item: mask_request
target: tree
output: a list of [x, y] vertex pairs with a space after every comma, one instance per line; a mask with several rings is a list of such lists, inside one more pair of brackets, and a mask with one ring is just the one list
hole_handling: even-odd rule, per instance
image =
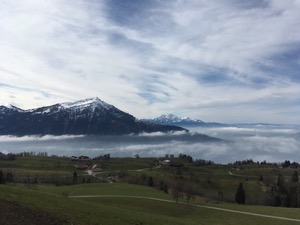
[[237, 190], [235, 197], [235, 201], [239, 204], [244, 204], [246, 199], [245, 190], [244, 190], [242, 182], [241, 182], [238, 187]]
[[282, 164], [283, 168], [291, 167], [290, 166], [291, 164], [289, 160], [285, 160]]
[[264, 179], [263, 175], [260, 175], [259, 180], [261, 183]]
[[4, 184], [5, 183], [4, 174], [2, 170], [0, 170], [0, 184]]
[[185, 194], [185, 197], [188, 204], [192, 198], [193, 199], [196, 194], [196, 190], [195, 189], [192, 185], [188, 184], [185, 186], [184, 185], [184, 190], [183, 190]]
[[149, 187], [153, 187], [154, 184], [153, 179], [151, 176], [148, 178], [148, 185]]
[[280, 190], [278, 190], [280, 194], [285, 194], [287, 193], [287, 189], [284, 184], [284, 178], [280, 173], [277, 179], [277, 185], [279, 189]]
[[292, 182], [298, 182], [298, 180], [299, 180], [297, 171], [294, 171], [293, 175], [292, 176]]
[[162, 181], [160, 181], [159, 186], [159, 190], [160, 190], [168, 194], [168, 188], [167, 184]]
[[277, 180], [277, 185], [278, 187], [282, 187], [283, 185], [283, 180], [284, 180], [281, 174], [279, 174]]
[[73, 175], [73, 183], [77, 183], [77, 172], [74, 172]]
[[181, 196], [183, 188], [183, 184], [184, 183], [180, 182], [177, 181], [174, 186], [172, 190], [172, 195], [176, 202], [177, 204], [180, 196]]
[[12, 172], [7, 172], [6, 177], [6, 182], [13, 182], [13, 176]]

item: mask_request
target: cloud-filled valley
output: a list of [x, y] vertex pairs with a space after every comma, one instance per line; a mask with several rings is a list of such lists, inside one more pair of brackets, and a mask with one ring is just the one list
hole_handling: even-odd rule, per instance
[[[46, 151], [51, 155], [65, 155], [69, 156], [74, 155], [88, 155], [93, 157], [98, 155], [110, 153], [113, 157], [133, 157], [137, 154], [142, 157], [161, 157], [167, 154], [172, 154], [176, 156], [181, 153], [190, 155], [195, 159], [202, 159], [211, 160], [218, 163], [226, 163], [233, 162], [237, 160], [252, 159], [255, 161], [282, 162], [284, 160], [296, 161], [300, 162], [300, 158], [299, 154], [300, 148], [300, 131], [299, 127], [284, 127], [280, 126], [272, 127], [263, 127], [251, 125], [247, 126], [239, 127], [197, 128], [197, 132], [193, 131], [187, 134], [186, 133], [164, 134], [162, 133], [150, 134], [115, 136], [44, 136], [40, 137], [34, 136], [15, 137], [11, 136], [0, 136], [0, 150], [5, 153], [10, 152], [15, 153], [25, 151], [43, 152]], [[203, 133], [213, 137], [222, 139], [225, 141], [203, 141], [203, 136], [199, 133]]]

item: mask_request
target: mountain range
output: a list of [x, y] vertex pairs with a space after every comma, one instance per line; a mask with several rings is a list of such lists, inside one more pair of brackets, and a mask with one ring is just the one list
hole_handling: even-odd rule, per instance
[[205, 122], [201, 120], [197, 119], [192, 119], [188, 117], [179, 117], [173, 114], [164, 114], [160, 116], [152, 119], [141, 119], [143, 120], [141, 121], [154, 123], [164, 125], [180, 126], [188, 129], [194, 127], [233, 127], [246, 128], [250, 126], [251, 127], [262, 127], [269, 128], [273, 127], [281, 128], [286, 127], [291, 128], [295, 128], [299, 129], [299, 125], [288, 125], [276, 123], [227, 123], [209, 122]]
[[110, 135], [120, 135], [134, 133], [139, 133], [146, 132], [146, 133], [155, 132], [188, 131], [185, 129], [177, 126], [156, 124], [152, 122], [139, 120], [133, 116], [97, 98], [91, 98], [74, 102], [65, 103], [61, 103], [49, 106], [34, 109], [24, 110], [14, 106], [0, 106], [0, 135], [15, 135], [19, 136], [28, 135], [44, 135], [49, 134], [53, 135], [76, 134], [87, 134]]
[[224, 124], [213, 122], [205, 122], [201, 120], [197, 119], [192, 119], [188, 117], [181, 117], [181, 118], [173, 114], [168, 114], [166, 115], [165, 114], [153, 119], [143, 119], [143, 121], [159, 124], [164, 125], [171, 125], [183, 127], [191, 127], [206, 126], [215, 127], [222, 126], [226, 126], [226, 124]]

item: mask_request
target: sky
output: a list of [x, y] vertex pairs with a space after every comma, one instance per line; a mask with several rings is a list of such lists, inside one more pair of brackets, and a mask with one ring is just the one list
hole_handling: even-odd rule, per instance
[[28, 109], [57, 103], [74, 101], [97, 96], [104, 101], [139, 118], [151, 118], [170, 113], [202, 120], [231, 123], [251, 123], [260, 122], [273, 123], [300, 124], [300, 0], [254, 0], [250, 1], [238, 0], [76, 0], [37, 0], [15, 1], [0, 0], [0, 104], [11, 104], [24, 109]]

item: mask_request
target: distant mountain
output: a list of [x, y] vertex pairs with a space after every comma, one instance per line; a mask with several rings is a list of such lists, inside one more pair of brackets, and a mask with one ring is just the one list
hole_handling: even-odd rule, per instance
[[170, 114], [166, 115], [164, 114], [156, 118], [150, 120], [148, 121], [153, 122], [158, 124], [169, 125], [186, 126], [200, 126], [205, 124], [203, 121], [199, 120], [195, 120], [188, 118], [190, 117], [185, 117], [181, 118], [173, 114]]
[[[173, 114], [164, 114], [160, 116], [152, 119], [142, 119], [142, 121], [154, 123], [162, 125], [170, 125], [183, 127], [188, 129], [194, 127], [200, 127], [215, 128], [226, 127], [247, 128], [251, 127], [252, 128], [276, 128], [280, 129], [285, 128], [291, 129], [300, 130], [300, 125], [295, 124], [295, 125], [280, 124], [272, 123], [261, 123], [263, 122], [257, 123], [227, 123], [209, 122], [205, 122], [201, 120], [197, 119], [192, 119], [188, 117], [179, 117]], [[298, 137], [300, 140], [300, 133], [298, 133]]]
[[106, 103], [98, 98], [92, 98], [74, 102], [57, 104], [50, 106], [27, 110], [23, 110], [13, 106], [0, 106], [0, 135], [44, 135], [49, 134], [53, 135], [74, 134], [89, 134], [112, 135], [120, 135], [134, 133], [149, 132], [159, 132], [182, 131], [187, 130], [180, 127], [168, 125], [161, 125], [145, 121], [138, 120], [133, 116], [116, 108], [112, 105]]
[[154, 119], [144, 119], [143, 121], [153, 122], [154, 123], [164, 125], [172, 125], [184, 127], [188, 127], [207, 126], [225, 126], [225, 124], [210, 122], [204, 122], [201, 120], [196, 119], [192, 119], [188, 117], [183, 117], [181, 118], [177, 116], [172, 114], [169, 114], [167, 115], [164, 114]]

